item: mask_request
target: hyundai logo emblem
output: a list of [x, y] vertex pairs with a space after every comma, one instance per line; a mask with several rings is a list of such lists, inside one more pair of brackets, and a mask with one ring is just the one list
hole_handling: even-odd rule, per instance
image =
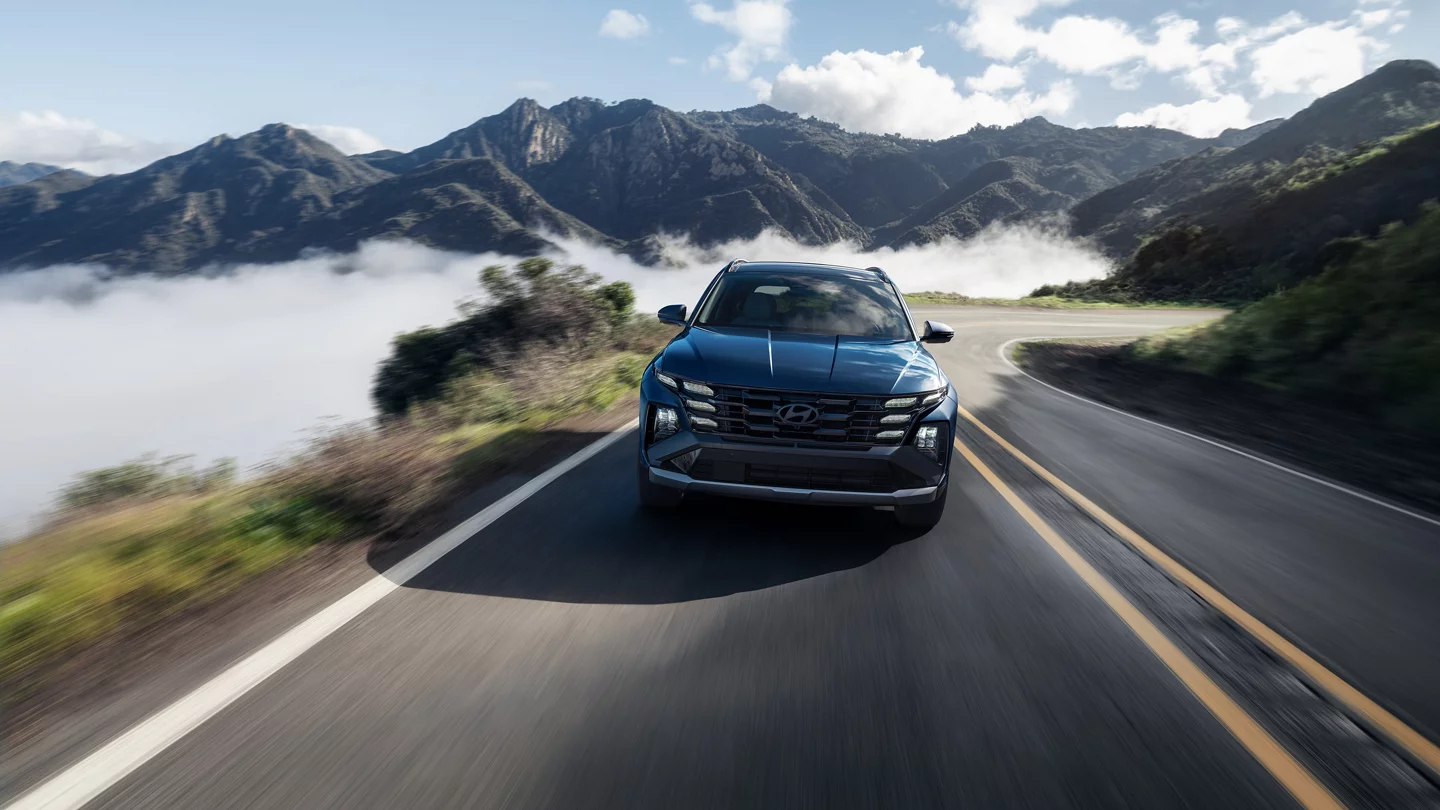
[[786, 427], [807, 427], [813, 425], [819, 421], [820, 413], [818, 409], [808, 404], [794, 403], [780, 407], [777, 412], [778, 423]]

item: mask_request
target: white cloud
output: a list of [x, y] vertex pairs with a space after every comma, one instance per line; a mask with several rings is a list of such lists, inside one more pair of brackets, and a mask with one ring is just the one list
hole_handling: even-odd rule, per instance
[[1267, 41], [1283, 34], [1296, 30], [1305, 26], [1307, 22], [1303, 15], [1298, 12], [1292, 10], [1274, 19], [1265, 25], [1255, 29], [1243, 28], [1240, 34], [1245, 44]]
[[1033, 47], [1039, 56], [1066, 71], [1088, 75], [1100, 74], [1119, 65], [1142, 58], [1146, 55], [1146, 48], [1125, 22], [1114, 18], [1102, 19], [1093, 17], [1067, 16], [1056, 20], [1049, 30], [1035, 38]]
[[1042, 7], [1056, 7], [1068, 5], [1071, 0], [957, 0], [957, 6], [971, 10], [965, 25], [951, 22], [949, 31], [969, 49], [976, 50], [988, 58], [1011, 61], [1025, 51], [1034, 48], [1039, 32], [1025, 27], [1020, 21]]
[[966, 87], [975, 91], [990, 93], [1024, 86], [1026, 79], [1026, 72], [1023, 67], [1000, 64], [990, 64], [981, 77], [970, 77], [965, 80]]
[[1410, 11], [1401, 7], [1403, 0], [1368, 0], [1369, 5], [1379, 5], [1384, 6], [1367, 12], [1364, 8], [1367, 0], [1361, 0], [1363, 6], [1357, 9], [1352, 18], [1360, 27], [1367, 30], [1384, 26], [1389, 34], [1395, 34], [1403, 31], [1406, 23], [1410, 16]]
[[90, 120], [68, 117], [52, 110], [36, 112], [0, 113], [0, 160], [47, 163], [75, 169], [97, 175], [127, 172], [140, 168], [158, 159], [182, 150], [179, 145], [158, 143], [128, 136], [103, 128]]
[[1039, 7], [1031, 0], [1016, 3], [971, 3], [971, 13], [965, 24], [950, 22], [948, 31], [965, 46], [990, 58], [1009, 62], [1029, 52], [1071, 74], [1109, 76], [1116, 88], [1133, 89], [1146, 68], [1165, 72], [1206, 70], [1208, 75], [1197, 74], [1195, 81], [1207, 87], [1214, 83], [1208, 78], [1227, 54], [1202, 48], [1194, 39], [1201, 30], [1198, 22], [1167, 13], [1155, 21], [1155, 33], [1148, 38], [1121, 19], [1071, 15], [1056, 18], [1048, 28], [1031, 28], [1022, 19]]
[[1250, 79], [1262, 99], [1281, 93], [1302, 93], [1321, 95], [1331, 92], [1359, 79], [1365, 74], [1368, 55], [1380, 50], [1380, 43], [1364, 33], [1362, 27], [1325, 23], [1301, 29], [1256, 48], [1252, 54], [1253, 68]]
[[1255, 123], [1251, 118], [1252, 105], [1239, 94], [1228, 94], [1212, 99], [1203, 99], [1187, 105], [1160, 104], [1137, 113], [1122, 114], [1116, 120], [1117, 126], [1152, 126], [1180, 131], [1193, 136], [1205, 138], [1215, 137], [1228, 128], [1247, 128]]
[[[953, 0], [969, 12], [963, 23], [951, 21], [946, 28], [965, 47], [1004, 64], [1025, 57], [1038, 58], [1072, 74], [1108, 76], [1116, 89], [1135, 89], [1145, 74], [1152, 71], [1174, 75], [1208, 99], [1219, 100], [1236, 92], [1232, 74], [1240, 68], [1240, 56], [1251, 56], [1256, 63], [1251, 79], [1265, 97], [1278, 92], [1326, 93], [1363, 75], [1368, 57], [1384, 46], [1363, 33], [1368, 30], [1402, 25], [1409, 13], [1400, 7], [1404, 0], [1359, 0], [1375, 9], [1358, 8], [1350, 19], [1310, 24], [1295, 10], [1257, 27], [1233, 17], [1221, 17], [1214, 22], [1215, 42], [1203, 43], [1200, 23], [1170, 12], [1155, 19], [1151, 25], [1137, 28], [1121, 19], [1065, 14], [1044, 25], [1031, 25], [1028, 18], [1044, 7], [1068, 6], [1068, 0]], [[1334, 62], [1325, 65], [1324, 50], [1333, 48]]]
[[1069, 82], [1056, 83], [1042, 96], [1023, 91], [1006, 96], [984, 91], [966, 95], [958, 90], [953, 79], [920, 62], [925, 50], [918, 47], [886, 54], [861, 50], [848, 53], [833, 52], [813, 66], [788, 65], [777, 74], [769, 95], [770, 103], [780, 108], [833, 121], [849, 129], [877, 133], [898, 133], [919, 138], [942, 138], [967, 131], [977, 124], [1009, 125], [1034, 115], [1066, 113], [1074, 103], [1075, 93]]
[[1201, 28], [1198, 22], [1168, 13], [1157, 20], [1157, 29], [1153, 46], [1144, 49], [1144, 56], [1147, 63], [1156, 70], [1168, 72], [1199, 67], [1206, 61], [1206, 52], [1194, 41]]
[[330, 144], [340, 151], [348, 155], [368, 153], [385, 149], [385, 145], [376, 137], [356, 127], [318, 124], [307, 124], [295, 123], [294, 127], [305, 130]]
[[1221, 40], [1203, 48], [1197, 63], [1182, 68], [1183, 81], [1208, 98], [1217, 98], [1225, 94], [1223, 87], [1229, 83], [1229, 73], [1239, 67], [1240, 56], [1277, 37], [1307, 25], [1305, 18], [1297, 12], [1290, 11], [1257, 28], [1237, 18], [1223, 17], [1217, 20], [1214, 27]]
[[604, 17], [598, 31], [600, 36], [624, 40], [633, 39], [649, 35], [651, 31], [651, 24], [643, 14], [634, 13], [621, 9], [612, 9]]
[[689, 60], [686, 57], [672, 56], [667, 60], [670, 65], [675, 66], [683, 66], [688, 64]]
[[1395, 17], [1396, 11], [1390, 8], [1382, 8], [1374, 11], [1359, 13], [1359, 22], [1361, 27], [1367, 29], [1381, 25], [1389, 21]]
[[720, 10], [705, 2], [692, 3], [690, 7], [692, 16], [702, 23], [716, 25], [737, 37], [737, 41], [718, 50], [708, 61], [709, 67], [724, 68], [730, 80], [746, 81], [759, 63], [779, 60], [784, 56], [789, 30], [794, 21], [794, 15], [787, 6], [788, 0], [738, 0], [730, 10]]

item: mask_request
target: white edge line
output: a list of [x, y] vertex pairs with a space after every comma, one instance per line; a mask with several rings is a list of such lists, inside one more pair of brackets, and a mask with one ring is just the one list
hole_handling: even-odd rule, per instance
[[999, 349], [999, 356], [1010, 367], [1027, 378], [1055, 392], [1102, 409], [1128, 417], [1156, 427], [1194, 439], [1301, 478], [1435, 526], [1440, 526], [1440, 519], [1403, 507], [1379, 497], [1299, 470], [1238, 448], [1232, 445], [1149, 419], [1062, 389], [1038, 378], [1021, 368], [1009, 358], [1008, 347], [1021, 342], [1064, 339], [1086, 339], [1133, 337], [1137, 335], [1037, 336], [1017, 338], [1004, 342]]
[[149, 716], [80, 761], [54, 775], [7, 806], [7, 810], [53, 810], [79, 808], [94, 799], [344, 625], [549, 484], [613, 444], [638, 425], [638, 418], [615, 430], [553, 466], [304, 621], [263, 646], [180, 699]]

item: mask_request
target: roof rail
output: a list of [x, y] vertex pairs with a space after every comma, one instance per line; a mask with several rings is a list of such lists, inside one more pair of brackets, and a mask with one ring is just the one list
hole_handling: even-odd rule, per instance
[[888, 281], [888, 276], [883, 269], [877, 266], [871, 266], [863, 269], [866, 271], [876, 273], [879, 277]]
[[727, 273], [736, 268], [740, 265], [745, 263], [745, 260], [740, 258], [733, 258], [725, 267], [722, 272], [727, 272]]

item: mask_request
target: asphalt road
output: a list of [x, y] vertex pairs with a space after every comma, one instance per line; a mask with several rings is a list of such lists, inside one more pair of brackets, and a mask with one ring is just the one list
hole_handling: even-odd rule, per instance
[[[1291, 795], [991, 485], [957, 457], [944, 522], [921, 537], [897, 530], [885, 513], [708, 500], [659, 517], [635, 508], [632, 438], [627, 437], [546, 487], [103, 794], [92, 806], [200, 808], [504, 807], [508, 808], [891, 807], [1293, 807]], [[1061, 396], [1012, 372], [996, 355], [1003, 341], [1021, 336], [1138, 333], [1194, 320], [1198, 313], [1143, 311], [1050, 312], [968, 309], [916, 313], [951, 322], [957, 339], [935, 350], [968, 410], [1419, 728], [1440, 730], [1440, 529], [1215, 448]]]

